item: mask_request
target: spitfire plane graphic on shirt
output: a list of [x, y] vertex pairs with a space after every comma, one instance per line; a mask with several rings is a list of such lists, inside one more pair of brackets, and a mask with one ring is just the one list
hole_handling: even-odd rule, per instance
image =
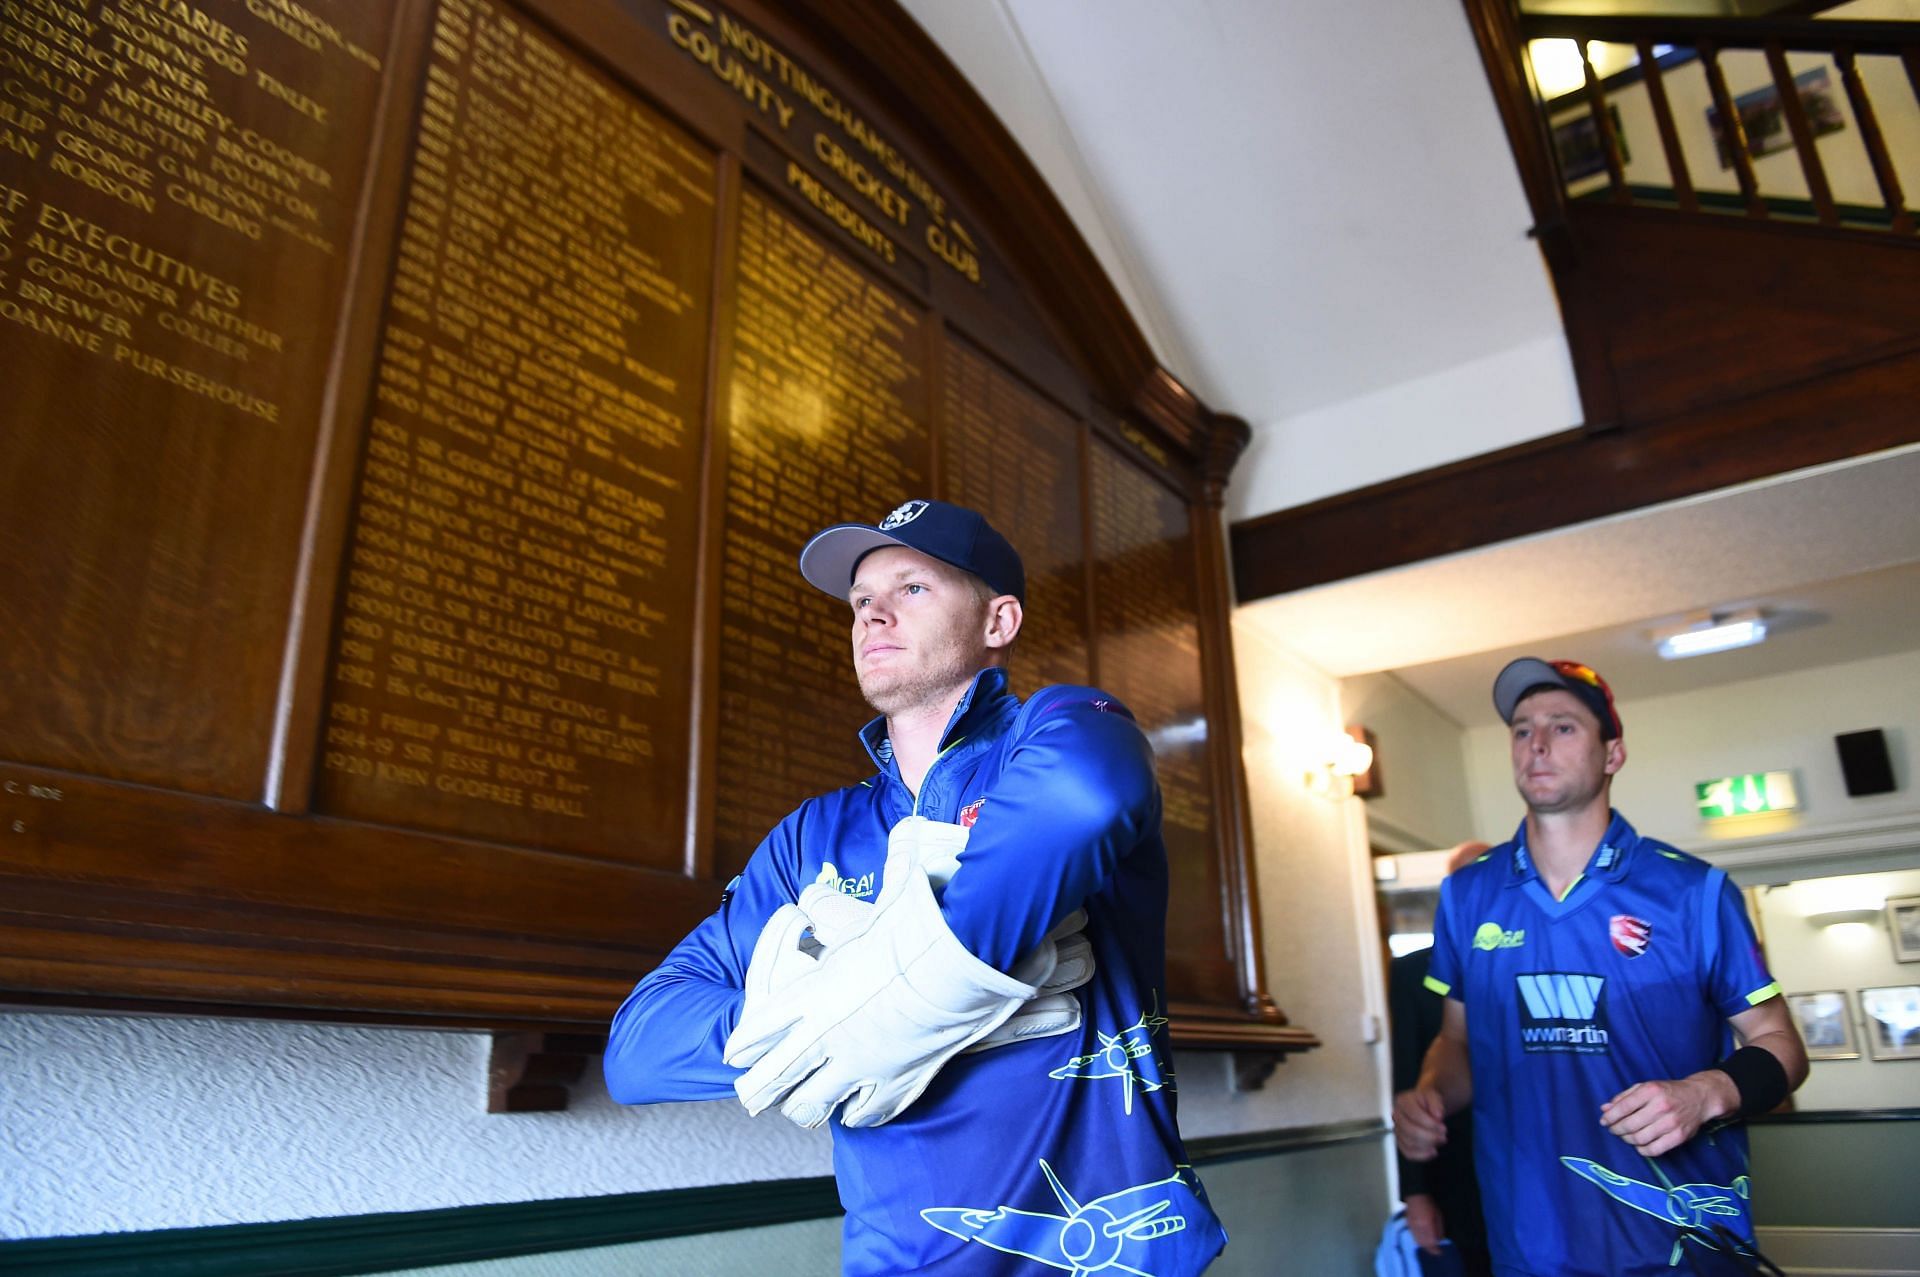
[[942, 1207], [922, 1209], [921, 1216], [930, 1225], [952, 1235], [1012, 1255], [1018, 1255], [1079, 1277], [1110, 1273], [1152, 1277], [1179, 1257], [1156, 1254], [1165, 1247], [1154, 1244], [1186, 1230], [1189, 1211], [1204, 1218], [1206, 1209], [1190, 1183], [1178, 1172], [1163, 1180], [1122, 1189], [1081, 1204], [1044, 1158], [1037, 1163], [1064, 1214], [1024, 1211], [1006, 1205], [990, 1208]]
[[[1738, 1176], [1731, 1186], [1702, 1183], [1658, 1185], [1630, 1178], [1587, 1158], [1564, 1156], [1559, 1159], [1564, 1166], [1595, 1185], [1616, 1201], [1687, 1230], [1675, 1241], [1668, 1266], [1678, 1266], [1686, 1240], [1713, 1249], [1726, 1249], [1713, 1235], [1717, 1229], [1744, 1219], [1751, 1185], [1747, 1176]], [[1658, 1175], [1658, 1165], [1648, 1162]]]
[[1124, 1086], [1124, 1112], [1131, 1116], [1135, 1085], [1147, 1092], [1159, 1091], [1167, 1083], [1143, 1072], [1140, 1061], [1144, 1060], [1158, 1072], [1153, 1053], [1152, 1035], [1168, 1023], [1167, 1018], [1149, 1011], [1143, 1013], [1134, 1025], [1116, 1034], [1097, 1033], [1101, 1046], [1094, 1052], [1072, 1058], [1067, 1064], [1050, 1071], [1049, 1077], [1055, 1080], [1121, 1078]]

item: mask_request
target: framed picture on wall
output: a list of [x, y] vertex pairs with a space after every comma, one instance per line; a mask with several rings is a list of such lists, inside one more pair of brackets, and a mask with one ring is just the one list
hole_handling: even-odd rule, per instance
[[1871, 1058], [1875, 1060], [1920, 1059], [1920, 985], [1862, 988], [1858, 993]]
[[1843, 990], [1787, 994], [1788, 1005], [1805, 1044], [1809, 1060], [1858, 1059], [1860, 1053], [1854, 1037], [1848, 998]]
[[[1604, 151], [1597, 125], [1589, 112], [1583, 111], [1578, 115], [1553, 125], [1552, 131], [1553, 143], [1561, 165], [1563, 181], [1568, 184], [1605, 172], [1607, 168]], [[1623, 168], [1631, 161], [1627, 141], [1617, 104], [1609, 103], [1609, 114], [1620, 162]]]
[[1892, 939], [1896, 960], [1903, 962], [1920, 962], [1920, 895], [1887, 899], [1886, 904], [1887, 923]]

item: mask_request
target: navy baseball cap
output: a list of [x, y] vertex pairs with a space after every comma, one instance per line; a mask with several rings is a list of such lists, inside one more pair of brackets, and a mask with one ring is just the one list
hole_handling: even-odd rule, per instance
[[1616, 739], [1624, 733], [1610, 687], [1598, 673], [1583, 663], [1567, 660], [1548, 661], [1529, 657], [1513, 660], [1497, 675], [1493, 689], [1494, 705], [1502, 721], [1510, 724], [1520, 702], [1531, 692], [1547, 687], [1568, 691], [1588, 708], [1600, 723], [1602, 740]]
[[859, 561], [872, 551], [889, 546], [905, 546], [981, 578], [997, 594], [1012, 594], [1024, 604], [1025, 576], [1022, 560], [1011, 544], [974, 510], [941, 501], [916, 499], [903, 503], [876, 524], [849, 523], [835, 524], [815, 534], [799, 554], [799, 566], [808, 583], [844, 601]]

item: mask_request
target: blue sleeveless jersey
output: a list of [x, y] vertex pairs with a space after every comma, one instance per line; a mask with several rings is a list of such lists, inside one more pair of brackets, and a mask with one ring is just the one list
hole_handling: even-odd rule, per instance
[[1150, 746], [1125, 707], [1096, 688], [1050, 686], [1023, 704], [1007, 691], [1004, 671], [988, 668], [961, 701], [916, 803], [895, 767], [880, 719], [861, 734], [880, 771], [866, 782], [805, 802], [768, 836], [712, 914], [637, 986], [615, 1017], [604, 1062], [609, 1090], [625, 1103], [736, 1098], [720, 1050], [738, 1018], [743, 976], [764, 923], [831, 861], [846, 892], [869, 900], [878, 892], [890, 828], [909, 813], [970, 826], [970, 840], [942, 897], [942, 912], [956, 937], [976, 956], [1004, 971], [1074, 908], [1085, 906], [1097, 972], [1077, 993], [1084, 1012], [1080, 1031], [956, 1057], [905, 1112], [884, 1126], [852, 1130], [832, 1121], [835, 1172], [846, 1217], [842, 1258], [847, 1274], [1035, 1274], [1081, 1271], [1184, 1276], [1201, 1272], [1227, 1240], [1185, 1155], [1177, 1129], [1163, 977], [1168, 874]]
[[1472, 1075], [1475, 1150], [1495, 1268], [1502, 1274], [1613, 1276], [1691, 1271], [1683, 1225], [1752, 1235], [1746, 1133], [1739, 1124], [1706, 1131], [1658, 1159], [1648, 1159], [1600, 1124], [1600, 1110], [1612, 1097], [1638, 1082], [1681, 1078], [1711, 1066], [1733, 1047], [1727, 1018], [1777, 995], [1737, 888], [1703, 861], [1640, 835], [1617, 812], [1586, 870], [1557, 901], [1542, 882], [1525, 847], [1525, 831], [1443, 882], [1428, 984], [1466, 1006]]

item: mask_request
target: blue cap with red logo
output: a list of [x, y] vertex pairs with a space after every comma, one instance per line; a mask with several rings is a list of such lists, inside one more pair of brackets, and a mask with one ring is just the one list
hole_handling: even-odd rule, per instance
[[846, 523], [833, 525], [814, 535], [800, 553], [799, 564], [802, 574], [813, 586], [844, 600], [860, 560], [873, 551], [889, 546], [904, 546], [981, 578], [995, 593], [1013, 595], [1024, 603], [1025, 577], [1023, 562], [1010, 543], [977, 511], [942, 501], [917, 499], [904, 502], [876, 524]]

